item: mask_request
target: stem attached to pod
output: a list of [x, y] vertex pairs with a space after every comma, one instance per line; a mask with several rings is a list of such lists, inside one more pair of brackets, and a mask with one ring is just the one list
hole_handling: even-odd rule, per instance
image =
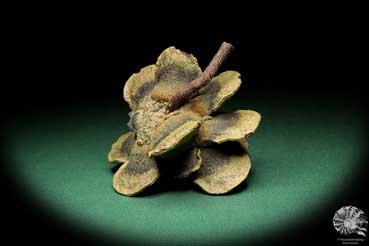
[[186, 102], [194, 97], [198, 95], [200, 89], [207, 85], [215, 75], [220, 67], [227, 57], [230, 52], [234, 48], [232, 44], [225, 42], [223, 42], [218, 51], [213, 58], [203, 73], [198, 77], [189, 83], [185, 90], [181, 91], [176, 94], [170, 99], [167, 107], [167, 111], [171, 112], [182, 106]]

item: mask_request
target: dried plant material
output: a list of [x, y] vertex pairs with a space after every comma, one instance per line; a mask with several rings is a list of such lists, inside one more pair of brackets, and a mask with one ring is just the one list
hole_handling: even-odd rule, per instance
[[166, 174], [166, 175], [175, 179], [183, 179], [188, 177], [192, 174], [200, 169], [202, 161], [200, 154], [201, 154], [201, 149], [196, 147], [189, 150], [179, 154], [173, 158], [161, 161], [161, 168], [162, 172]]
[[146, 95], [150, 93], [154, 85], [155, 81], [155, 73], [157, 69], [155, 65], [150, 65], [143, 68], [137, 73], [133, 74], [127, 81], [124, 87], [123, 95], [125, 100], [129, 105], [132, 110], [136, 110], [140, 102]]
[[251, 156], [249, 150], [249, 145], [247, 141], [243, 139], [242, 139], [238, 141], [240, 145], [246, 152], [250, 157], [251, 159]]
[[124, 163], [113, 176], [113, 187], [118, 193], [129, 196], [136, 195], [152, 184], [161, 176], [168, 176], [179, 180], [195, 178], [194, 182], [207, 192], [211, 194], [223, 194], [231, 190], [246, 179], [251, 165], [247, 142], [245, 138], [255, 131], [260, 121], [260, 116], [257, 112], [249, 110], [239, 110], [232, 113], [220, 114], [213, 117], [209, 116], [220, 108], [222, 104], [234, 94], [240, 86], [241, 82], [239, 73], [234, 71], [227, 71], [215, 76], [221, 64], [233, 48], [231, 44], [224, 42], [202, 74], [195, 57], [172, 47], [162, 52], [155, 65], [147, 66], [129, 78], [125, 85], [123, 93], [132, 110], [129, 114], [130, 120], [127, 124], [132, 131], [121, 136], [113, 145], [108, 157], [109, 162]]
[[170, 98], [178, 92], [184, 90], [189, 83], [201, 74], [201, 69], [199, 66], [196, 58], [190, 54], [188, 54], [179, 50], [174, 47], [170, 47], [163, 51], [159, 57], [156, 64], [157, 68], [155, 76], [156, 82], [155, 86], [152, 93], [152, 99], [159, 101], [164, 101], [168, 102]]
[[194, 181], [201, 189], [210, 194], [223, 194], [228, 192], [235, 188], [247, 178], [251, 167], [251, 161], [249, 156], [245, 150], [236, 142], [228, 142], [228, 143], [215, 147], [202, 149], [201, 153], [202, 163], [201, 167], [197, 173]]
[[260, 114], [254, 111], [250, 110], [238, 110], [231, 113], [226, 113], [218, 115], [209, 120], [204, 121], [200, 128], [199, 135], [201, 142], [209, 142], [222, 143], [228, 141], [240, 140], [248, 136], [254, 132], [258, 126], [260, 122], [261, 118]]
[[202, 115], [209, 115], [218, 110], [222, 104], [234, 94], [239, 88], [241, 84], [240, 74], [235, 71], [226, 71], [217, 76], [212, 79], [206, 87], [202, 88], [199, 92], [200, 95], [191, 101], [192, 110]]
[[169, 112], [176, 110], [191, 99], [197, 96], [200, 89], [206, 86], [210, 81], [216, 74], [219, 68], [224, 61], [227, 57], [231, 50], [233, 50], [233, 45], [227, 42], [223, 42], [219, 49], [210, 62], [202, 74], [190, 82], [187, 87], [179, 91], [174, 95], [170, 99], [167, 108]]
[[178, 178], [181, 179], [189, 177], [192, 174], [200, 169], [202, 161], [202, 159], [200, 155], [201, 151], [201, 149], [197, 148], [192, 148], [183, 158], [179, 157], [182, 163], [179, 165], [177, 165], [178, 167], [172, 174], [174, 178]]
[[200, 117], [196, 113], [183, 111], [173, 114], [161, 122], [152, 134], [151, 149], [153, 149], [149, 152], [149, 156], [153, 155], [156, 156], [163, 154], [173, 149], [178, 146], [191, 140], [191, 138], [195, 136], [200, 125]]
[[113, 186], [116, 191], [121, 194], [129, 196], [132, 196], [142, 191], [146, 188], [152, 184], [158, 179], [159, 175], [159, 170], [155, 159], [148, 157], [148, 152], [149, 146], [145, 145], [140, 146], [136, 144], [133, 147], [129, 157], [129, 161], [121, 166], [118, 170], [114, 175], [113, 180]]
[[153, 100], [148, 96], [143, 99], [138, 109], [129, 113], [130, 119], [128, 126], [137, 133], [137, 142], [141, 145], [145, 144], [149, 144], [150, 139], [152, 134], [159, 123], [163, 120], [166, 115], [166, 110], [165, 108], [167, 104], [164, 102], [160, 102]]
[[111, 150], [108, 155], [108, 158], [109, 162], [115, 162], [124, 163], [128, 161], [128, 158], [132, 148], [135, 142], [135, 133], [131, 131], [122, 135], [112, 146]]

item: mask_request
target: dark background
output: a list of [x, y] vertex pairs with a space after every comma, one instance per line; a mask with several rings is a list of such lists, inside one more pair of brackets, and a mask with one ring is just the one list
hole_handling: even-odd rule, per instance
[[[281, 91], [294, 93], [339, 92], [355, 93], [362, 106], [366, 108], [364, 65], [367, 57], [364, 53], [364, 18], [359, 7], [337, 6], [280, 6], [283, 12], [271, 6], [258, 9], [229, 5], [212, 10], [208, 5], [201, 9], [198, 4], [182, 3], [175, 7], [170, 5], [168, 10], [145, 6], [130, 6], [122, 7], [113, 12], [102, 12], [92, 11], [86, 6], [77, 10], [74, 6], [63, 8], [51, 8], [46, 11], [15, 8], [4, 22], [3, 49], [6, 64], [3, 68], [6, 75], [2, 82], [2, 97], [5, 119], [24, 112], [51, 110], [56, 107], [91, 101], [107, 100], [111, 97], [121, 97], [124, 83], [131, 74], [146, 65], [154, 63], [161, 51], [171, 45], [195, 55], [204, 69], [223, 40], [229, 42], [236, 47], [220, 70], [240, 70], [245, 85], [241, 89], [258, 90], [277, 93]], [[16, 182], [6, 175], [6, 165], [2, 165], [2, 187], [4, 214], [5, 238], [16, 241], [68, 242], [72, 241], [97, 242], [99, 235], [92, 235], [87, 238], [80, 236], [80, 232], [71, 231], [32, 209], [32, 202], [17, 187]], [[312, 215], [304, 224], [289, 235], [271, 238], [268, 243], [306, 242], [318, 238], [330, 242], [337, 236], [332, 230], [331, 219], [325, 220], [326, 216]], [[368, 169], [362, 169], [363, 177], [350, 185], [351, 189], [343, 192], [341, 199], [326, 209], [331, 214], [347, 202], [369, 213], [365, 199], [366, 193], [363, 189]], [[4, 164], [6, 152], [3, 147]]]

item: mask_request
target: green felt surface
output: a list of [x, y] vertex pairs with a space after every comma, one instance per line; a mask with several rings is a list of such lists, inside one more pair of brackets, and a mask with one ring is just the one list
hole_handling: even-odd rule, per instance
[[299, 225], [305, 220], [308, 210], [310, 214], [317, 213], [344, 190], [357, 173], [358, 163], [364, 152], [363, 148], [365, 123], [353, 97], [345, 95], [324, 94], [320, 95], [252, 92], [245, 95], [239, 94], [223, 107], [224, 112], [239, 109], [252, 109], [260, 112], [263, 118], [259, 129], [249, 140], [252, 157], [252, 173], [245, 188], [229, 196], [209, 196], [197, 190], [183, 190], [169, 189], [134, 198], [122, 196], [114, 192], [111, 185], [113, 174], [107, 160], [107, 154], [113, 142], [126, 130], [128, 108], [121, 98], [111, 100], [56, 108], [51, 111], [20, 116], [14, 120], [7, 133], [9, 155], [15, 160], [11, 172], [23, 188], [23, 192], [32, 196], [39, 204], [38, 209], [45, 209], [60, 221], [85, 232], [97, 233], [113, 242], [127, 241], [138, 242], [220, 242], [241, 238], [247, 241], [260, 240], [266, 235], [281, 233]]

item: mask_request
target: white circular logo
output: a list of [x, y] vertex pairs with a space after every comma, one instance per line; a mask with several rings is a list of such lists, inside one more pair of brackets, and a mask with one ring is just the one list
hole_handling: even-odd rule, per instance
[[355, 233], [362, 236], [366, 236], [367, 229], [368, 223], [367, 218], [363, 211], [355, 207], [351, 206], [345, 206], [338, 210], [335, 214], [333, 218], [333, 223], [335, 230], [341, 234], [346, 235], [348, 235], [354, 233]]

